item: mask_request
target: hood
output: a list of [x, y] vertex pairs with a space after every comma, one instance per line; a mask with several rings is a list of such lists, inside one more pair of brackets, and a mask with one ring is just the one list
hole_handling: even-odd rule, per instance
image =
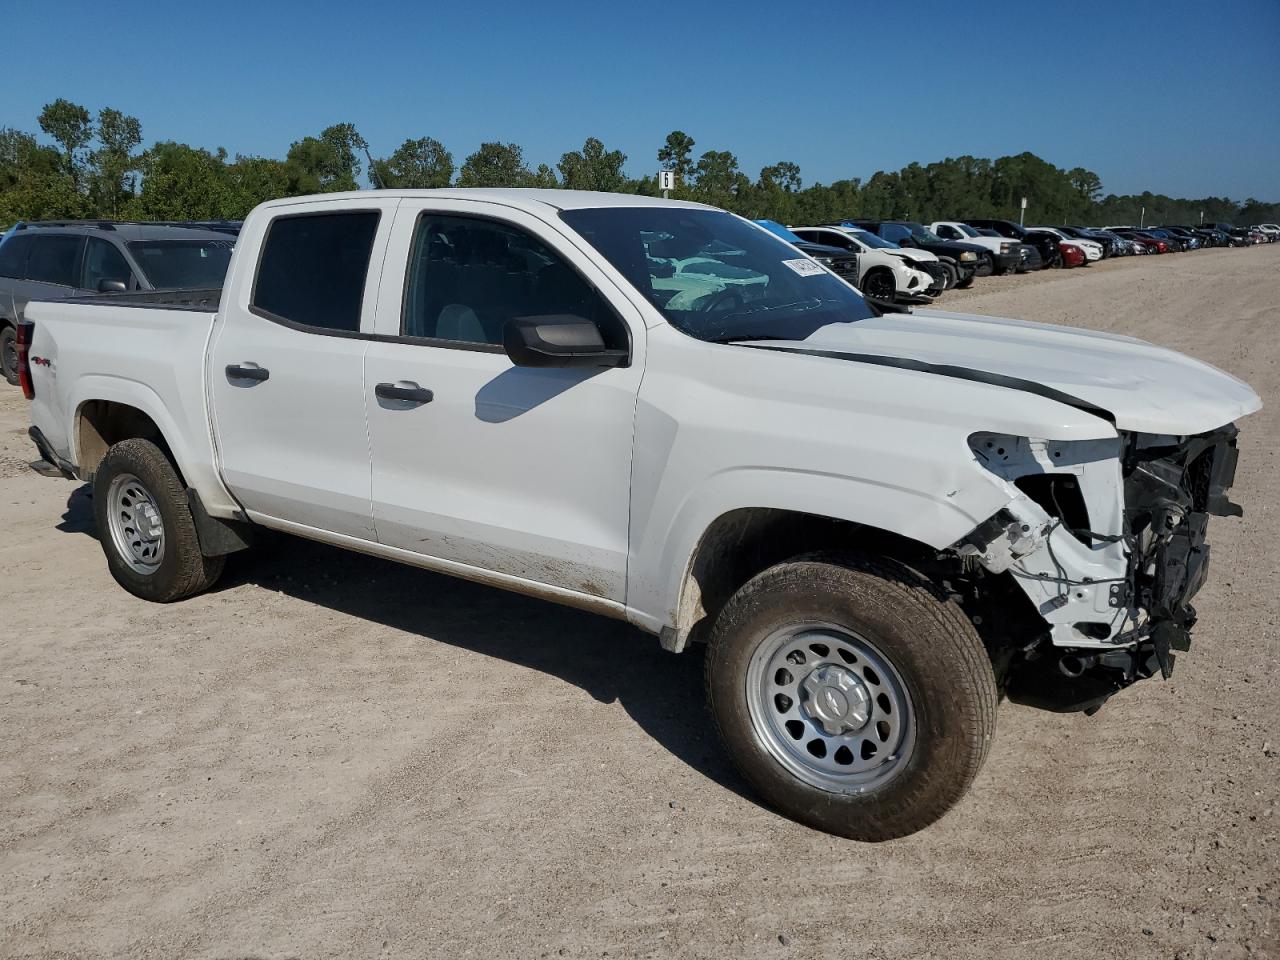
[[910, 261], [919, 262], [939, 262], [938, 256], [932, 252], [916, 248], [897, 248], [893, 249], [873, 248], [881, 252], [902, 258]]
[[814, 351], [829, 356], [892, 365], [898, 359], [911, 369], [990, 382], [1105, 411], [1119, 429], [1154, 434], [1191, 435], [1213, 430], [1261, 408], [1260, 398], [1246, 383], [1208, 364], [1134, 338], [1067, 327], [930, 310], [918, 310], [910, 314], [894, 314], [820, 328], [804, 341], [759, 341], [759, 346], [782, 350]]

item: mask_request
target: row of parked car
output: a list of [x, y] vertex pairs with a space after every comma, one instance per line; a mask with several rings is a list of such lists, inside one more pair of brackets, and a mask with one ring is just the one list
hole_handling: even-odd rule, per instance
[[1220, 222], [1201, 226], [1131, 227], [1025, 226], [1006, 220], [980, 219], [936, 221], [927, 225], [915, 221], [853, 219], [819, 225], [786, 227], [772, 220], [756, 221], [855, 284], [865, 295], [880, 302], [927, 303], [951, 287], [966, 288], [979, 276], [1020, 273], [1041, 269], [1080, 267], [1109, 257], [1173, 253], [1212, 247], [1239, 247], [1280, 240], [1280, 226], [1271, 223], [1247, 228]]
[[[1007, 220], [981, 219], [937, 221], [927, 225], [913, 221], [852, 219], [828, 224], [786, 227], [769, 220], [756, 221], [824, 264], [872, 299], [884, 303], [930, 303], [947, 289], [969, 287], [977, 277], [1049, 268], [1082, 266], [1108, 257], [1179, 252], [1213, 246], [1243, 246], [1280, 239], [1280, 226], [1269, 224], [1243, 229], [1224, 222], [1195, 227], [1025, 227]], [[240, 227], [237, 221], [160, 222], [78, 221], [19, 223], [0, 235], [0, 373], [11, 383], [18, 383], [17, 323], [27, 300], [173, 289], [217, 290], [222, 285]]]
[[221, 288], [241, 224], [235, 221], [162, 222], [80, 221], [44, 221], [16, 224], [0, 235], [0, 372], [9, 383], [18, 384], [17, 323], [28, 300], [184, 288]]

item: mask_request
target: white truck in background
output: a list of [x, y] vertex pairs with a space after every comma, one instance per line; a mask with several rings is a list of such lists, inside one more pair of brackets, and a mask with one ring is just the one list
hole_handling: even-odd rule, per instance
[[[19, 363], [43, 470], [91, 482], [99, 537], [111, 574], [145, 600], [174, 601], [209, 586], [263, 526], [595, 611], [657, 635], [672, 652], [705, 640], [709, 706], [729, 753], [766, 800], [797, 820], [846, 836], [874, 841], [908, 834], [935, 821], [968, 790], [994, 735], [997, 693], [1058, 709], [1091, 709], [1133, 681], [1170, 670], [1195, 618], [1190, 600], [1207, 574], [1206, 519], [1240, 512], [1226, 499], [1236, 464], [1235, 421], [1261, 406], [1248, 385], [1199, 361], [1127, 337], [937, 311], [882, 315], [850, 286], [764, 229], [713, 207], [641, 197], [553, 190], [368, 191], [275, 201], [258, 207], [244, 224], [217, 307], [199, 294], [142, 294], [29, 304], [19, 335]], [[673, 266], [698, 258], [697, 284]]]

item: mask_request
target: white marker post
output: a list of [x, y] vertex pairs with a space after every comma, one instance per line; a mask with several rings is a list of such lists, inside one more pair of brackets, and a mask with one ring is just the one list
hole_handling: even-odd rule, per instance
[[1020, 216], [1019, 225], [1023, 226], [1026, 211], [1028, 203], [1027, 199], [1025, 196], [1021, 198], [1020, 211]]
[[660, 170], [658, 174], [659, 188], [661, 189], [663, 198], [667, 199], [670, 191], [675, 188], [674, 175], [674, 171], [670, 170]]

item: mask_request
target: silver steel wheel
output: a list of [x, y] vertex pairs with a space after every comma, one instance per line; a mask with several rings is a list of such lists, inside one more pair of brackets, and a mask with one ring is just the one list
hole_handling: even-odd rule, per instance
[[113, 479], [107, 492], [107, 515], [111, 538], [118, 554], [134, 572], [144, 575], [154, 574], [163, 560], [165, 541], [163, 520], [154, 497], [135, 475], [123, 473]]
[[777, 630], [756, 649], [747, 672], [747, 702], [754, 729], [769, 753], [790, 773], [813, 787], [840, 794], [858, 794], [886, 783], [905, 767], [915, 744], [915, 718], [911, 701], [898, 671], [872, 643], [841, 626], [808, 623]]

